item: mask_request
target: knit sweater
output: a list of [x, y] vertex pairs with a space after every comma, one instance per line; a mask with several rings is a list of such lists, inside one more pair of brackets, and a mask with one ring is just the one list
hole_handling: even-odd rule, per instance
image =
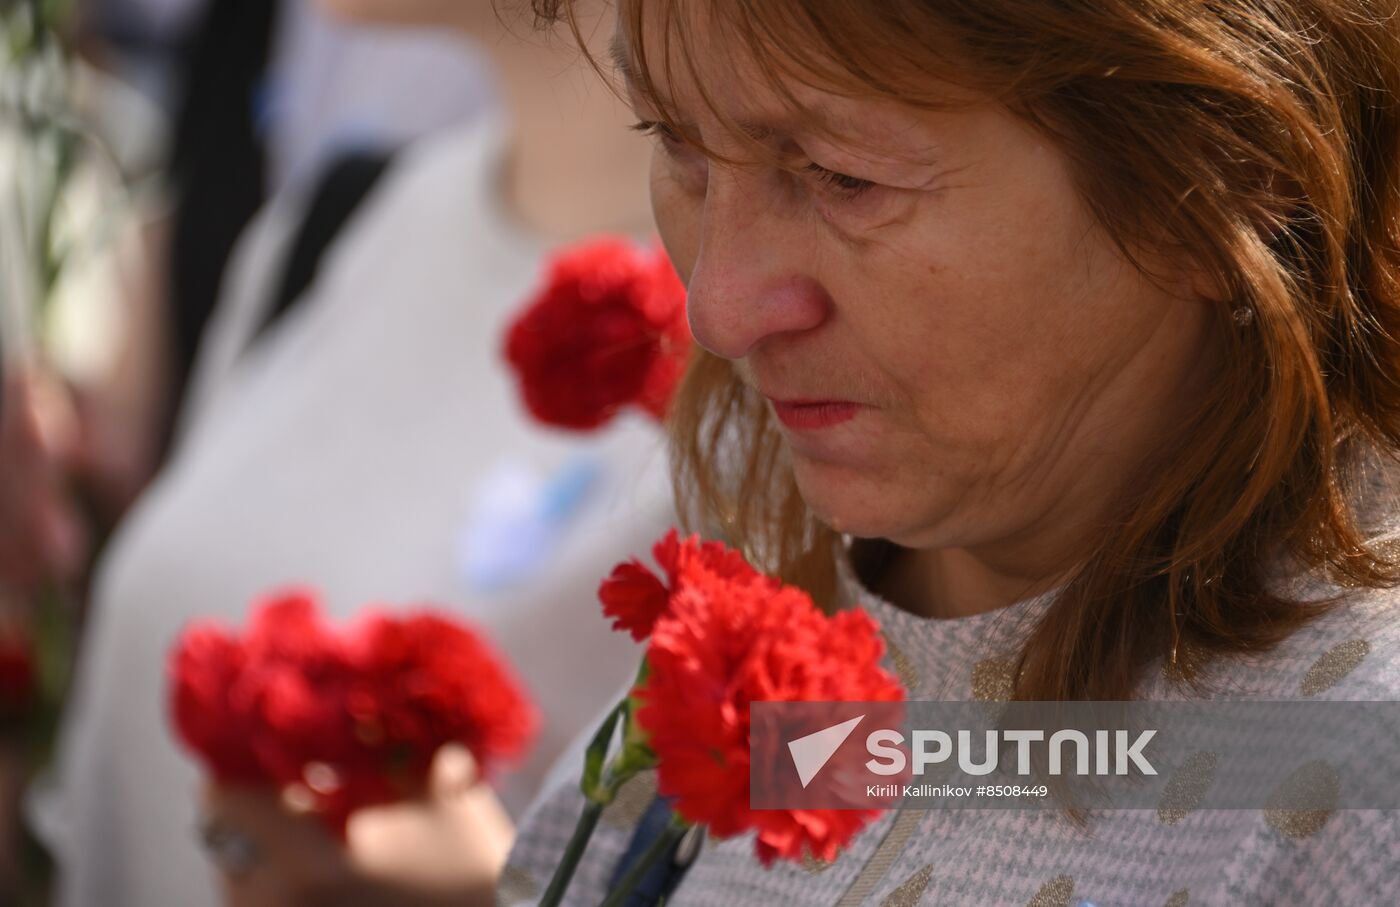
[[[667, 907], [910, 905], [1010, 905], [1014, 907], [1178, 907], [1205, 905], [1392, 905], [1400, 902], [1400, 811], [1338, 809], [1315, 812], [1256, 810], [1183, 810], [1164, 806], [1157, 809], [1100, 811], [1078, 826], [1058, 810], [890, 810], [871, 823], [831, 865], [779, 863], [765, 870], [754, 857], [750, 836], [706, 843]], [[1210, 688], [1267, 700], [1391, 701], [1400, 693], [1400, 591], [1340, 590], [1312, 577], [1290, 581], [1299, 598], [1342, 594], [1340, 604], [1268, 653], [1217, 661], [1207, 669]], [[1010, 660], [1028, 619], [1050, 604], [1050, 596], [1027, 600], [1000, 611], [952, 620], [921, 618], [881, 600], [847, 578], [848, 592], [880, 622], [891, 647], [890, 661], [905, 681], [911, 699], [992, 701], [1006, 697], [1011, 685]], [[525, 817], [497, 894], [502, 906], [535, 903], [552, 873], [584, 804], [577, 785], [581, 746], [565, 757]], [[645, 774], [630, 781], [602, 819], [565, 900], [569, 905], [597, 905], [642, 813], [655, 794], [655, 776]], [[1138, 693], [1144, 699], [1189, 699], [1189, 693], [1156, 666]]]

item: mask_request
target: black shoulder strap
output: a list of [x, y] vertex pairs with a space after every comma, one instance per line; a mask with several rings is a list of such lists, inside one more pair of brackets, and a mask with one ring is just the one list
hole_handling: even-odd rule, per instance
[[314, 280], [325, 253], [388, 168], [393, 156], [388, 151], [348, 153], [334, 160], [325, 170], [308, 204], [304, 218], [290, 246], [275, 294], [269, 302], [262, 320], [250, 343], [254, 343], [288, 312]]

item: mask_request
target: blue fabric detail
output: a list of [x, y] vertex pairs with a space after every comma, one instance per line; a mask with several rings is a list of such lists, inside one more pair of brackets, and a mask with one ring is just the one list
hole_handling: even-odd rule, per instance
[[[635, 830], [626, 850], [614, 867], [609, 883], [609, 890], [615, 888], [627, 870], [666, 829], [672, 817], [670, 798], [657, 797], [649, 806]], [[688, 867], [677, 866], [674, 861], [677, 845], [673, 845], [669, 852], [655, 863], [625, 903], [625, 907], [654, 907], [664, 897], [668, 897], [680, 883]]]
[[573, 456], [562, 465], [558, 472], [550, 478], [544, 490], [542, 504], [542, 518], [549, 521], [562, 522], [567, 520], [580, 510], [590, 494], [600, 483], [603, 471], [602, 464], [595, 456]]
[[459, 573], [468, 588], [479, 593], [496, 593], [531, 579], [555, 556], [573, 519], [582, 512], [604, 480], [604, 464], [594, 453], [580, 452], [569, 457], [549, 475], [520, 462], [503, 461], [477, 480], [469, 515], [455, 545]]

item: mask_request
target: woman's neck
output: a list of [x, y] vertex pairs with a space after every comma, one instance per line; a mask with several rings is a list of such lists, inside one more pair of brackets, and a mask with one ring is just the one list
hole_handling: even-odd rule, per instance
[[1001, 609], [1057, 587], [1063, 582], [1064, 574], [1051, 572], [1039, 577], [999, 571], [964, 549], [943, 549], [934, 551], [902, 550], [876, 580], [875, 591], [892, 604], [916, 614], [942, 619], [956, 619]]
[[1063, 586], [1088, 556], [1113, 511], [1114, 496], [1106, 489], [1092, 489], [1080, 485], [1067, 490], [1059, 504], [1027, 520], [1015, 530], [1001, 533], [979, 544], [922, 548], [890, 547], [894, 553], [884, 559], [885, 567], [879, 573], [874, 590], [898, 607], [923, 616], [952, 619], [998, 610]]
[[594, 73], [567, 35], [532, 33], [526, 24], [490, 22], [490, 29], [480, 20], [461, 27], [492, 60], [510, 133], [505, 159], [503, 197], [508, 210], [524, 227], [551, 241], [567, 241], [598, 232], [645, 233], [653, 229], [648, 194], [650, 142], [626, 128], [630, 120], [627, 108]]

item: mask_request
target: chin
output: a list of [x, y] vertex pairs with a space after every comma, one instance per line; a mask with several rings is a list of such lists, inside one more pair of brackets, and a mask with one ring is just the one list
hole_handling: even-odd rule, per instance
[[924, 489], [918, 495], [910, 494], [907, 489], [891, 488], [851, 469], [798, 460], [794, 463], [794, 478], [806, 505], [819, 520], [836, 532], [860, 538], [880, 538], [902, 544], [926, 535], [927, 513], [921, 505]]

